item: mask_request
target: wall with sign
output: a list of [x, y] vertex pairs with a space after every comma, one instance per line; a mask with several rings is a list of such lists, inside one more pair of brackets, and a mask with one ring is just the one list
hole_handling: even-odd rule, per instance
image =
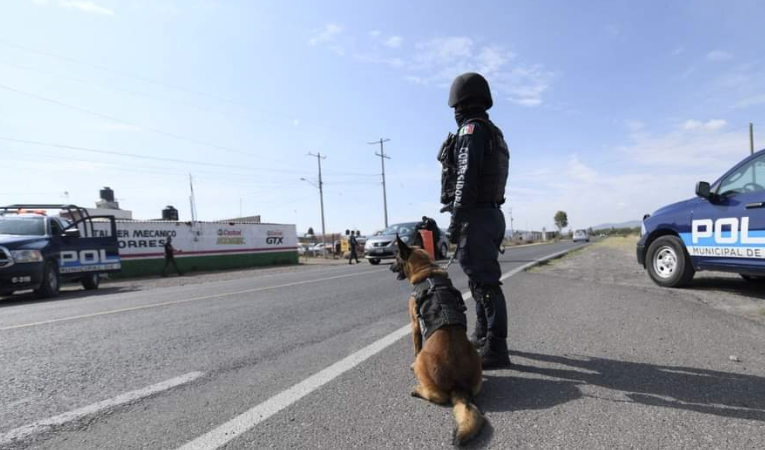
[[[184, 222], [167, 222], [117, 221], [117, 230], [120, 256], [122, 260], [122, 271], [114, 276], [160, 275], [164, 266], [164, 245], [169, 237], [175, 250], [175, 259], [181, 271], [215, 270], [239, 268], [265, 265], [294, 264], [298, 263], [296, 230], [294, 225], [272, 224], [200, 222], [196, 223]], [[99, 228], [105, 224], [96, 224]]]

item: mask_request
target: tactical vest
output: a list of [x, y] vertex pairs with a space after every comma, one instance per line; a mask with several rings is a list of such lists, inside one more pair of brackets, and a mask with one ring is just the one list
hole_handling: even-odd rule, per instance
[[[485, 119], [475, 118], [467, 120], [463, 126], [473, 122], [479, 122], [488, 129], [490, 136], [488, 144], [484, 150], [484, 157], [479, 182], [477, 203], [502, 205], [505, 201], [505, 190], [509, 169], [509, 151], [501, 130], [490, 121]], [[457, 180], [456, 143], [458, 137], [450, 132], [440, 149], [437, 159], [442, 163], [441, 192], [441, 203], [445, 205], [453, 205]]]
[[462, 294], [452, 285], [451, 280], [445, 277], [431, 277], [416, 285], [413, 294], [416, 302], [417, 316], [419, 322], [423, 340], [427, 340], [436, 330], [448, 325], [459, 325], [467, 330], [466, 307], [462, 298]]

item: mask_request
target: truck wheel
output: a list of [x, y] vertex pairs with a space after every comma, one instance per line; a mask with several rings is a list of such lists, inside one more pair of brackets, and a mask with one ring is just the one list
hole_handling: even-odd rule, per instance
[[37, 298], [52, 298], [59, 295], [60, 283], [57, 264], [52, 261], [48, 261], [45, 265], [42, 283], [40, 287], [34, 291]]
[[743, 274], [740, 274], [741, 277], [748, 282], [757, 283], [761, 283], [765, 282], [765, 276], [755, 276]]
[[380, 264], [380, 259], [372, 258], [370, 260], [369, 258], [369, 263], [373, 265], [377, 265]]
[[94, 290], [98, 289], [100, 282], [100, 275], [96, 273], [97, 274], [92, 274], [87, 276], [81, 280], [82, 286], [87, 290]]
[[674, 236], [662, 236], [654, 241], [649, 247], [646, 257], [646, 266], [650, 276], [655, 283], [663, 287], [669, 287], [674, 288], [686, 286], [690, 283], [695, 273], [695, 271], [682, 243], [678, 237]]

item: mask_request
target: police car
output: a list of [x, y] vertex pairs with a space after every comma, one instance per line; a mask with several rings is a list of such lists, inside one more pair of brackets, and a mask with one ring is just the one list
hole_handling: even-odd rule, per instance
[[[90, 216], [86, 209], [71, 205], [13, 205], [0, 208], [0, 295], [9, 295], [17, 291], [32, 289], [39, 298], [57, 297], [62, 281], [80, 282], [88, 290], [98, 289], [101, 274], [119, 271], [121, 267], [115, 221], [113, 216]], [[47, 215], [47, 210], [60, 210], [61, 216], [56, 217]]]
[[639, 263], [645, 267], [654, 282], [664, 287], [680, 287], [690, 283], [696, 271], [711, 270], [738, 273], [749, 282], [765, 282], [765, 150], [761, 150], [740, 162], [711, 185], [703, 181], [696, 184], [696, 197], [685, 201], [665, 206], [643, 220], [641, 236], [637, 246], [637, 258]]

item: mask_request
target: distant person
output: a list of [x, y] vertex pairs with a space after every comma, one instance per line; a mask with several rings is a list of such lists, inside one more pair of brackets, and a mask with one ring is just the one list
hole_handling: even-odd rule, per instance
[[440, 231], [435, 220], [426, 216], [422, 216], [422, 221], [418, 225], [418, 229], [423, 229], [431, 232], [433, 240], [434, 246], [438, 244], [440, 237]]
[[355, 258], [356, 263], [359, 263], [357, 252], [357, 245], [358, 243], [356, 237], [356, 232], [352, 231], [351, 230], [349, 240], [350, 249], [349, 266]]
[[162, 277], [167, 277], [167, 271], [168, 267], [172, 264], [172, 265], [179, 276], [183, 276], [183, 273], [180, 271], [174, 258], [174, 254], [175, 250], [172, 245], [172, 237], [168, 237], [164, 246], [165, 260], [165, 264], [162, 273]]

